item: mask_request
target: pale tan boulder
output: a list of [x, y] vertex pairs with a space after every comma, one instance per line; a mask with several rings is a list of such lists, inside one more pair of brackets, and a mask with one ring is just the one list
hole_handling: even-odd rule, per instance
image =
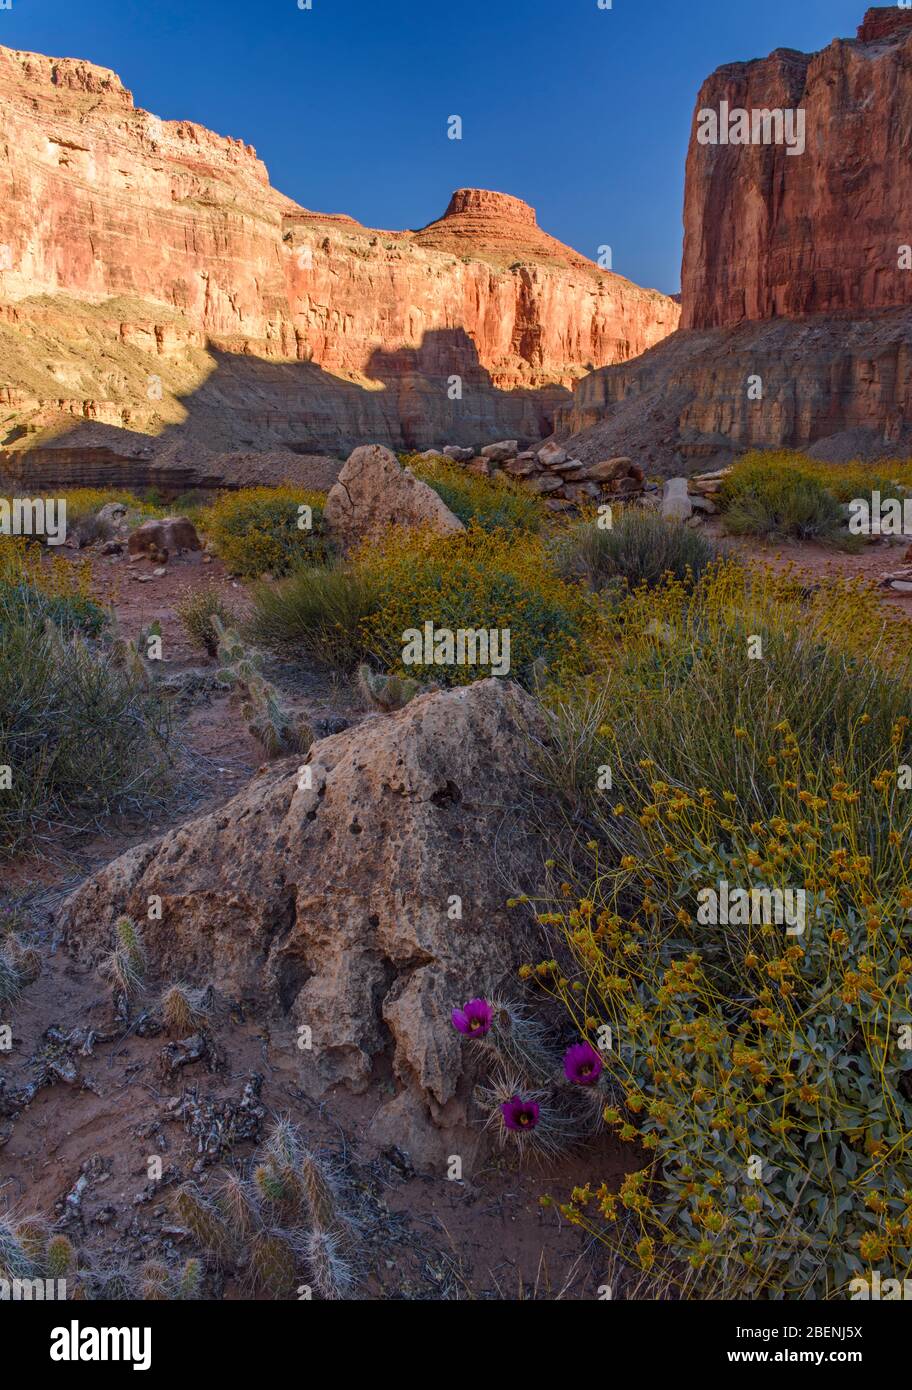
[[416, 478], [409, 468], [403, 466], [389, 449], [377, 444], [356, 448], [349, 457], [327, 497], [324, 512], [325, 524], [346, 544], [355, 544], [369, 538], [375, 538], [391, 527], [428, 528], [444, 535], [464, 531], [463, 525], [428, 484]]

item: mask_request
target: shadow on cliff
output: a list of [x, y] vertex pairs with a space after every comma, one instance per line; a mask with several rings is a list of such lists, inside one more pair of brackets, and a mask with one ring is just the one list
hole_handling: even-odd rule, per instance
[[[176, 486], [210, 485], [218, 479], [211, 455], [285, 450], [301, 455], [328, 454], [343, 457], [361, 443], [383, 443], [400, 450], [419, 450], [450, 443], [476, 446], [506, 437], [532, 443], [550, 434], [556, 411], [570, 402], [573, 393], [558, 385], [501, 390], [481, 363], [474, 342], [464, 330], [455, 328], [426, 332], [420, 345], [373, 352], [359, 381], [339, 376], [312, 362], [280, 361], [225, 350], [211, 343], [206, 347], [213, 370], [193, 392], [175, 397], [187, 415], [182, 423], [165, 425], [156, 436], [92, 420], [68, 421], [16, 447], [16, 463], [22, 477], [47, 486], [103, 481], [120, 486], [165, 481], [166, 466], [173, 468]], [[149, 464], [150, 479], [143, 477], [143, 459]], [[239, 480], [225, 475], [226, 484]]]

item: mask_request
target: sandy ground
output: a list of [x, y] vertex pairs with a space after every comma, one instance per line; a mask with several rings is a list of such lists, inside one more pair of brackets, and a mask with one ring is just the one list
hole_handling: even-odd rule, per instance
[[[53, 931], [53, 915], [66, 893], [125, 848], [226, 800], [244, 785], [264, 759], [229, 694], [204, 697], [179, 723], [187, 775], [173, 804], [150, 819], [105, 826], [96, 836], [46, 846], [42, 854], [7, 867], [3, 902], [18, 901], [38, 936], [43, 972], [15, 1007], [12, 1051], [0, 1053], [0, 1212], [41, 1213], [66, 1231], [84, 1259], [137, 1272], [149, 1258], [179, 1266], [195, 1249], [170, 1206], [174, 1188], [189, 1176], [214, 1185], [223, 1164], [244, 1164], [256, 1149], [253, 1137], [201, 1153], [200, 1125], [210, 1137], [252, 1090], [253, 1132], [263, 1135], [272, 1115], [290, 1114], [307, 1142], [337, 1169], [347, 1204], [359, 1223], [360, 1297], [404, 1299], [590, 1298], [606, 1278], [606, 1255], [538, 1201], [546, 1192], [562, 1202], [576, 1183], [615, 1183], [637, 1157], [606, 1138], [583, 1154], [548, 1167], [520, 1171], [496, 1151], [483, 1170], [462, 1181], [414, 1172], [406, 1153], [376, 1149], [364, 1139], [371, 1117], [390, 1094], [391, 1081], [380, 1074], [366, 1095], [354, 1096], [341, 1087], [317, 1099], [305, 1092], [294, 1033], [280, 1023], [249, 1017], [230, 1001], [218, 1000], [211, 1027], [213, 1059], [196, 1061], [169, 1074], [162, 1067], [166, 1035], [142, 1036], [149, 1024], [136, 1021], [145, 1009], [153, 1014], [163, 981], [151, 981], [128, 1026], [116, 1019], [110, 986], [97, 972], [74, 964]], [[243, 605], [243, 592], [216, 561], [180, 560], [146, 583], [132, 579], [133, 570], [152, 575], [152, 566], [93, 558], [93, 591], [115, 609], [121, 633], [133, 638], [155, 618], [161, 623], [166, 670], [207, 667], [207, 660], [190, 646], [173, 608], [189, 585], [212, 583], [231, 604]], [[290, 687], [312, 721], [356, 721], [364, 716], [350, 690], [316, 671], [276, 667], [269, 677]], [[206, 1296], [235, 1298], [247, 1296], [230, 1281], [207, 1277]], [[149, 1159], [162, 1157], [162, 1180], [149, 1181]]]

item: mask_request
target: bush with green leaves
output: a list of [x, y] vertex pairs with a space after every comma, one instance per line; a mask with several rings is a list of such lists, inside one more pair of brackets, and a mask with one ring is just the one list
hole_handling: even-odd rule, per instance
[[323, 565], [331, 558], [334, 549], [324, 527], [323, 514], [324, 495], [288, 485], [270, 487], [259, 487], [224, 493], [210, 506], [198, 512], [198, 523], [230, 572], [246, 578], [256, 578], [267, 573], [277, 577], [288, 574], [302, 566]]
[[623, 581], [632, 588], [642, 584], [655, 587], [668, 575], [681, 581], [689, 575], [696, 580], [718, 555], [718, 549], [698, 532], [680, 522], [667, 520], [654, 512], [638, 507], [627, 507], [615, 515], [611, 526], [604, 525], [600, 519], [588, 519], [575, 524], [559, 537], [555, 547], [555, 564], [564, 578], [584, 580], [591, 589], [600, 590], [616, 581]]
[[765, 460], [760, 456], [749, 462], [739, 463], [724, 481], [720, 496], [724, 527], [731, 535], [746, 535], [777, 539], [790, 539], [819, 541], [852, 549], [853, 542], [846, 532], [841, 507], [832, 492], [817, 478], [799, 468]]
[[63, 600], [66, 618], [62, 629], [48, 618], [48, 599], [26, 585], [11, 589], [0, 584], [0, 766], [9, 767], [9, 786], [0, 788], [0, 853], [11, 854], [53, 831], [87, 829], [113, 813], [147, 809], [165, 798], [172, 764], [169, 748], [170, 720], [166, 703], [139, 674], [118, 669], [106, 652], [73, 628], [71, 600]]
[[[538, 905], [538, 923], [553, 933], [552, 959], [528, 964], [519, 973], [562, 1003], [580, 1036], [596, 1047], [610, 1029], [604, 1119], [629, 1151], [631, 1170], [619, 1185], [597, 1182], [576, 1190], [561, 1209], [633, 1269], [688, 1298], [847, 1297], [851, 1279], [907, 1274], [912, 1262], [912, 1047], [910, 923], [912, 919], [912, 805], [900, 775], [911, 762], [912, 639], [908, 622], [885, 613], [875, 591], [837, 582], [810, 593], [793, 577], [728, 566], [712, 567], [696, 587], [678, 583], [629, 595], [615, 612], [617, 651], [600, 688], [566, 692], [551, 705], [551, 737], [536, 752], [541, 777], [565, 797], [564, 843], [553, 871], [563, 882]], [[707, 891], [720, 892], [756, 894], [747, 917], [707, 912]], [[804, 894], [800, 919], [769, 911], [776, 893]]]
[[175, 606], [175, 611], [186, 633], [194, 645], [203, 649], [210, 658], [216, 657], [218, 646], [218, 634], [213, 622], [214, 617], [225, 627], [237, 626], [237, 613], [226, 601], [212, 583], [203, 587], [188, 587]]
[[484, 476], [471, 473], [445, 457], [429, 460], [417, 455], [404, 455], [401, 461], [433, 489], [459, 520], [466, 526], [473, 522], [487, 531], [498, 529], [538, 532], [542, 529], [546, 514], [541, 499], [519, 482], [503, 475]]

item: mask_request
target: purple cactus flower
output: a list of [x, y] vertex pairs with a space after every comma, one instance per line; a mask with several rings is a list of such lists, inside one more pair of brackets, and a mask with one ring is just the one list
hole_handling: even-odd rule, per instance
[[530, 1100], [524, 1100], [517, 1095], [500, 1105], [504, 1124], [507, 1129], [516, 1132], [528, 1131], [534, 1129], [538, 1123], [540, 1115], [540, 1108], [537, 1102]]
[[483, 998], [477, 998], [467, 1002], [462, 1009], [454, 1009], [451, 1016], [453, 1025], [457, 1030], [465, 1035], [473, 1037], [481, 1037], [489, 1032], [493, 1022], [494, 1011], [492, 1005]]
[[603, 1063], [597, 1052], [589, 1043], [584, 1041], [569, 1048], [565, 1054], [564, 1063], [565, 1075], [570, 1082], [581, 1085], [590, 1085], [596, 1083], [603, 1068]]

